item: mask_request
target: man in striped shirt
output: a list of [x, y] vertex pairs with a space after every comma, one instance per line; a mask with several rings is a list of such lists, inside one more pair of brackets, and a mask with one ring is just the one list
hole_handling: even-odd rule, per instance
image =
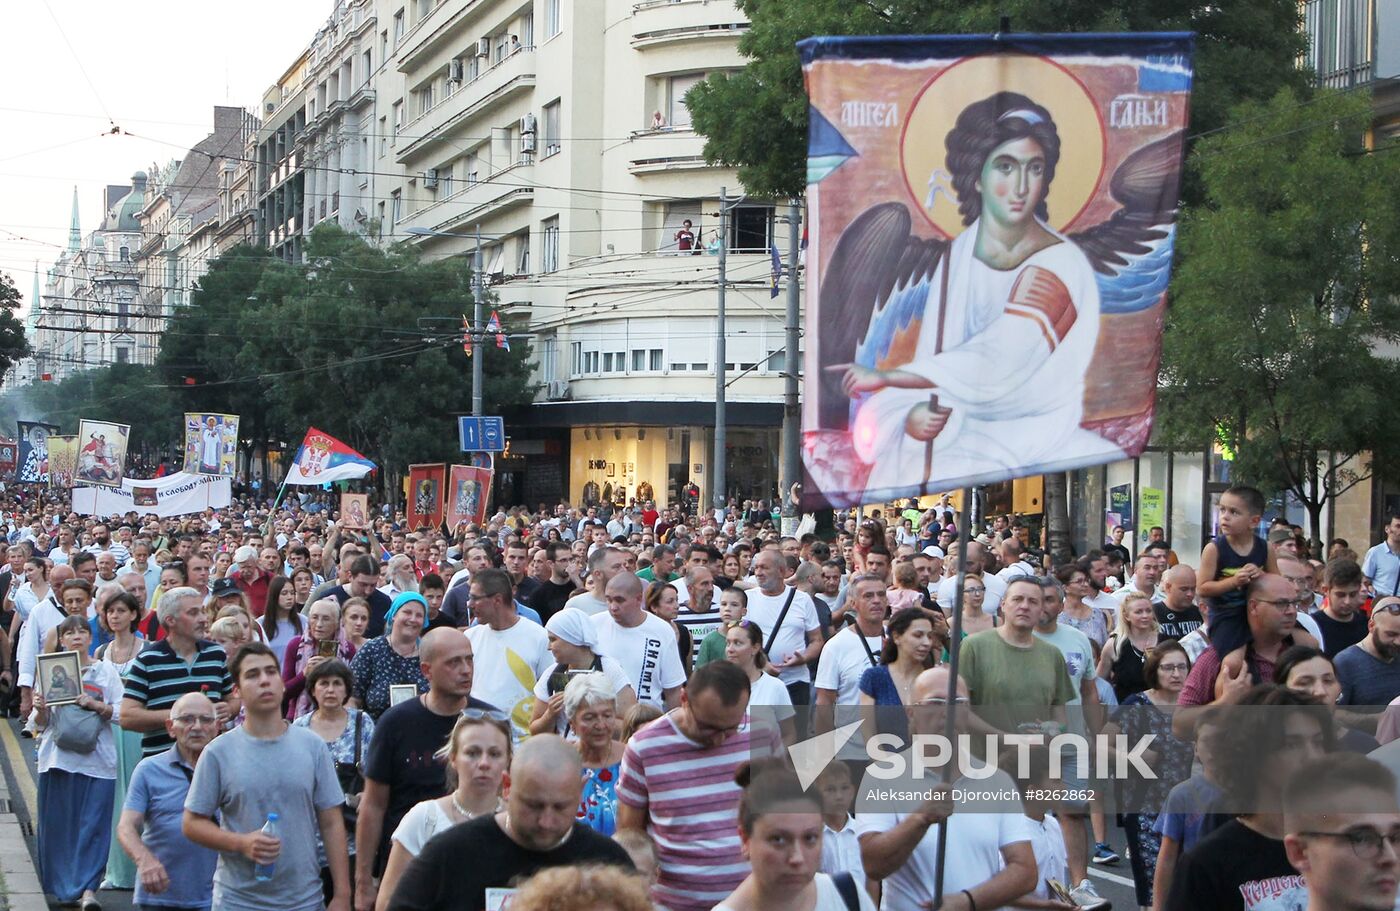
[[202, 692], [212, 701], [221, 726], [239, 710], [237, 697], [232, 694], [232, 682], [226, 667], [226, 655], [221, 647], [198, 636], [206, 620], [199, 591], [189, 587], [178, 587], [162, 594], [156, 609], [158, 621], [167, 633], [166, 638], [149, 646], [137, 656], [126, 677], [119, 724], [125, 729], [143, 733], [143, 755], [151, 756], [169, 749], [173, 743], [165, 724], [175, 702], [185, 693]]
[[656, 846], [658, 876], [650, 894], [653, 901], [669, 911], [708, 911], [728, 896], [748, 876], [750, 868], [742, 853], [737, 824], [737, 810], [742, 791], [733, 778], [740, 765], [756, 757], [782, 754], [782, 744], [775, 725], [751, 725], [748, 710], [750, 684], [747, 675], [734, 664], [716, 660], [694, 671], [682, 693], [680, 706], [638, 731], [626, 747], [618, 787], [618, 830], [632, 828], [648, 835]]

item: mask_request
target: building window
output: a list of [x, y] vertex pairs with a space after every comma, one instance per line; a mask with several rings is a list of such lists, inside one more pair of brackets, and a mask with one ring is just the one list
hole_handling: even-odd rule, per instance
[[533, 48], [534, 42], [534, 19], [533, 14], [528, 14], [523, 17], [520, 23], [520, 29], [519, 40], [524, 48]]
[[418, 0], [417, 7], [417, 20], [421, 21], [431, 13], [435, 4], [435, 0]]
[[561, 148], [561, 103], [558, 99], [544, 106], [543, 111], [543, 146], [542, 157], [548, 157], [559, 152]]
[[552, 273], [557, 271], [559, 267], [559, 251], [560, 229], [558, 217], [543, 221], [544, 242], [543, 247], [542, 269], [543, 273]]
[[392, 32], [393, 47], [397, 49], [402, 39], [405, 32], [405, 11], [401, 8], [393, 15]]
[[129, 323], [130, 311], [130, 301], [124, 298], [118, 300], [117, 305], [117, 324], [118, 328], [127, 328]]
[[574, 342], [570, 344], [571, 354], [571, 358], [570, 375], [576, 377], [581, 373], [582, 367], [582, 345], [578, 342]]
[[392, 106], [392, 127], [391, 138], [396, 142], [402, 123], [403, 105], [402, 100], [394, 102]]
[[126, 364], [130, 362], [130, 353], [128, 348], [124, 347], [117, 347], [115, 350], [115, 359], [117, 364]]
[[560, 0], [544, 0], [544, 35], [547, 40], [560, 32], [562, 26], [561, 19], [561, 5]]
[[766, 252], [772, 244], [773, 207], [765, 206], [742, 206], [731, 210], [729, 217], [729, 250], [741, 252]]
[[705, 74], [701, 73], [673, 76], [668, 79], [667, 94], [667, 104], [669, 124], [674, 129], [689, 129], [691, 125], [691, 116], [684, 103], [685, 94], [693, 87], [705, 78]]
[[651, 371], [658, 372], [662, 371], [664, 366], [662, 349], [649, 349], [649, 368]]
[[434, 105], [434, 84], [430, 81], [418, 91], [419, 101], [419, 114], [427, 113]]
[[119, 260], [122, 262], [130, 262], [130, 250], [129, 246], [124, 245], [119, 248]]
[[518, 244], [518, 254], [516, 275], [528, 275], [530, 270], [530, 256], [529, 233], [521, 234]]
[[631, 370], [634, 372], [643, 372], [646, 368], [646, 350], [642, 349], [633, 349], [631, 352]]
[[368, 83], [373, 73], [372, 58], [372, 49], [363, 52], [361, 59], [363, 76], [360, 83]]
[[385, 156], [387, 152], [388, 132], [388, 124], [387, 117], [381, 117], [379, 120], [379, 147], [378, 154], [381, 158]]
[[608, 373], [613, 372], [613, 352], [607, 352], [603, 354], [603, 372]]
[[402, 200], [401, 191], [395, 189], [391, 194], [390, 200], [391, 204], [390, 223], [391, 229], [398, 224], [402, 216]]

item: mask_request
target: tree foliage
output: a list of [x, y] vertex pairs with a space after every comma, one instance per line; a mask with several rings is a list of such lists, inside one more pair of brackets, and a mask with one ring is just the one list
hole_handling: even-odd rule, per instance
[[1202, 141], [1192, 157], [1202, 180], [1205, 203], [1186, 212], [1179, 229], [1182, 263], [1176, 273], [1164, 340], [1160, 430], [1168, 440], [1197, 449], [1201, 440], [1218, 439], [1235, 454], [1234, 475], [1266, 489], [1289, 490], [1309, 509], [1316, 538], [1324, 504], [1369, 475], [1377, 462], [1400, 460], [1400, 433], [1387, 418], [1400, 373], [1400, 214], [1393, 202], [1394, 187], [1400, 186], [1400, 154], [1368, 154], [1359, 141], [1370, 114], [1367, 96], [1323, 93], [1303, 107], [1295, 94], [1284, 90], [1266, 102], [1244, 104], [1233, 115], [1237, 128]]
[[[180, 444], [183, 412], [220, 412], [240, 414], [243, 439], [298, 445], [308, 426], [317, 426], [374, 459], [393, 477], [410, 463], [459, 458], [455, 416], [470, 411], [472, 365], [461, 348], [461, 316], [472, 312], [470, 265], [466, 257], [425, 262], [411, 247], [377, 248], [329, 223], [316, 228], [307, 242], [307, 264], [289, 265], [254, 247], [235, 248], [213, 263], [186, 306], [174, 313], [162, 338], [155, 367], [115, 366], [84, 371], [59, 383], [30, 386], [0, 405], [0, 421], [8, 409], [23, 418], [57, 417], [67, 430], [68, 416], [120, 420], [167, 448]], [[532, 400], [527, 345], [501, 351], [489, 335], [476, 354], [485, 357], [484, 405], [490, 414]]]
[[16, 363], [29, 355], [30, 349], [25, 337], [24, 326], [16, 315], [20, 302], [19, 292], [12, 278], [6, 273], [0, 273], [0, 376], [4, 376]]
[[[1192, 133], [1208, 132], [1225, 124], [1229, 109], [1242, 100], [1264, 98], [1282, 86], [1303, 91], [1307, 75], [1295, 66], [1303, 45], [1297, 0], [1239, 0], [1210, 4], [1192, 0], [889, 0], [735, 0], [752, 25], [740, 41], [740, 52], [751, 61], [739, 72], [714, 74], [686, 94], [695, 129], [706, 137], [705, 157], [712, 163], [736, 166], [746, 191], [756, 196], [795, 197], [804, 193], [807, 132], [807, 104], [795, 42], [819, 35], [959, 34], [996, 32], [1002, 15], [1009, 16], [1013, 32], [1148, 31], [1194, 31], [1197, 35], [1196, 80], [1192, 100]], [[1194, 186], [1188, 182], [1187, 199], [1195, 198]]]

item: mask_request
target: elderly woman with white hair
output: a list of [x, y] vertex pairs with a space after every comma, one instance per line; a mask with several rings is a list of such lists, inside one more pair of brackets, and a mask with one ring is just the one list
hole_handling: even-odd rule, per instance
[[577, 738], [575, 744], [582, 760], [583, 788], [577, 818], [601, 834], [611, 836], [616, 832], [617, 793], [616, 788], [625, 747], [616, 737], [618, 717], [617, 702], [606, 676], [601, 671], [587, 671], [570, 679], [563, 693], [563, 712]]
[[340, 606], [332, 599], [324, 598], [313, 603], [309, 608], [306, 629], [302, 634], [291, 639], [284, 653], [281, 665], [287, 703], [287, 718], [293, 720], [312, 711], [313, 707], [307, 687], [306, 675], [319, 664], [337, 657], [349, 666], [357, 649], [341, 635]]
[[565, 710], [564, 692], [571, 678], [597, 671], [606, 682], [614, 702], [615, 715], [620, 719], [636, 702], [636, 693], [620, 663], [613, 658], [595, 653], [598, 642], [596, 627], [585, 612], [576, 608], [565, 607], [553, 614], [546, 623], [549, 649], [557, 663], [537, 681], [534, 692], [535, 700], [530, 727], [531, 734], [556, 733], [569, 739], [576, 739], [571, 729], [571, 714]]

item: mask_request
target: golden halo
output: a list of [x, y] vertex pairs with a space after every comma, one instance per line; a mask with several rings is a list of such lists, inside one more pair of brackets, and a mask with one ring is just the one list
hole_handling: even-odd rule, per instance
[[945, 139], [966, 106], [1004, 90], [1022, 94], [1051, 112], [1062, 145], [1055, 176], [1046, 200], [1050, 227], [1060, 231], [1071, 225], [1091, 201], [1102, 175], [1106, 151], [1104, 126], [1096, 104], [1084, 85], [1063, 67], [1043, 57], [1009, 53], [978, 56], [961, 60], [935, 76], [922, 88], [912, 104], [901, 140], [901, 168], [913, 204], [944, 237], [954, 238], [965, 229], [952, 190], [951, 178], [939, 175], [937, 182], [946, 189], [935, 194], [931, 208], [925, 205], [930, 192], [930, 180], [938, 171], [947, 174]]

